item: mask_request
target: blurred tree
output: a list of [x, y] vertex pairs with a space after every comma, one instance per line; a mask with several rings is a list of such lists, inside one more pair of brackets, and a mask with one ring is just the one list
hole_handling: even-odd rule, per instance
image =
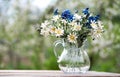
[[33, 23], [34, 24], [38, 23], [39, 24], [45, 20], [46, 19], [52, 16], [53, 14], [54, 9], [58, 8], [61, 11], [65, 9], [70, 9], [73, 13], [78, 8], [80, 15], [83, 8], [89, 7], [91, 11], [95, 14], [99, 14], [101, 15], [101, 19], [103, 22], [104, 27], [105, 25], [105, 33], [104, 33], [102, 38], [101, 39], [97, 39], [93, 41], [89, 40], [88, 48], [91, 61], [91, 70], [100, 71], [119, 72], [120, 74], [120, 69], [118, 69], [120, 66], [120, 29], [119, 31], [120, 25], [119, 27], [120, 21], [119, 23], [120, 17], [120, 11], [119, 7], [120, 5], [120, 1], [118, 0], [90, 0], [57, 0], [54, 5], [50, 6], [43, 12], [42, 12], [38, 9], [32, 6], [32, 0], [0, 0], [0, 69], [58, 69], [57, 63], [53, 52], [53, 48], [52, 43], [57, 39], [52, 37], [48, 38], [47, 38], [39, 36], [39, 32], [38, 34], [33, 27]]

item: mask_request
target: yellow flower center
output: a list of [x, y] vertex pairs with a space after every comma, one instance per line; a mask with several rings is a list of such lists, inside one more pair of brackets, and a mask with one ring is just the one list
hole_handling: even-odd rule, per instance
[[91, 23], [92, 28], [93, 27], [97, 25], [95, 23]]
[[101, 33], [103, 31], [99, 29], [98, 28], [97, 33]]
[[51, 31], [55, 32], [56, 28], [54, 26], [53, 28], [52, 26]]
[[58, 34], [61, 34], [62, 33], [61, 30], [56, 30], [57, 35]]
[[81, 28], [81, 27], [77, 25], [76, 28], [78, 30], [82, 29]]
[[70, 35], [69, 37], [71, 40], [75, 40], [75, 36], [74, 35]]

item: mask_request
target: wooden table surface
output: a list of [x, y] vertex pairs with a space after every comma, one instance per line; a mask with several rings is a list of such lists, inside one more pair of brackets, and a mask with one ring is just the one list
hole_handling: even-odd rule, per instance
[[102, 72], [88, 71], [87, 73], [83, 74], [66, 74], [61, 71], [55, 70], [0, 70], [0, 77], [120, 77], [120, 74], [116, 73], [112, 73]]

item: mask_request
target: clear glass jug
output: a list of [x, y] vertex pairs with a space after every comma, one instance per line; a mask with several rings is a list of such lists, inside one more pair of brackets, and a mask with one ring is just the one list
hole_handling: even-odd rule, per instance
[[79, 48], [78, 49], [77, 44], [72, 44], [68, 42], [63, 39], [61, 40], [57, 40], [54, 44], [54, 51], [56, 58], [57, 56], [57, 61], [59, 65], [60, 70], [61, 70], [66, 73], [84, 73], [89, 70], [90, 66], [90, 61], [88, 55], [85, 50], [84, 47], [84, 45]]

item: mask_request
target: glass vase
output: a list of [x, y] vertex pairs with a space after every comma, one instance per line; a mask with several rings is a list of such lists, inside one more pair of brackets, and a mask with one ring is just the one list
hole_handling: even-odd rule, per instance
[[56, 58], [57, 56], [57, 61], [59, 65], [60, 70], [61, 70], [65, 73], [85, 73], [89, 70], [90, 66], [90, 61], [87, 53], [83, 44], [81, 47], [76, 46], [78, 45], [76, 44], [72, 44], [68, 42], [63, 39], [61, 40], [59, 40], [55, 41], [54, 46], [54, 51]]

